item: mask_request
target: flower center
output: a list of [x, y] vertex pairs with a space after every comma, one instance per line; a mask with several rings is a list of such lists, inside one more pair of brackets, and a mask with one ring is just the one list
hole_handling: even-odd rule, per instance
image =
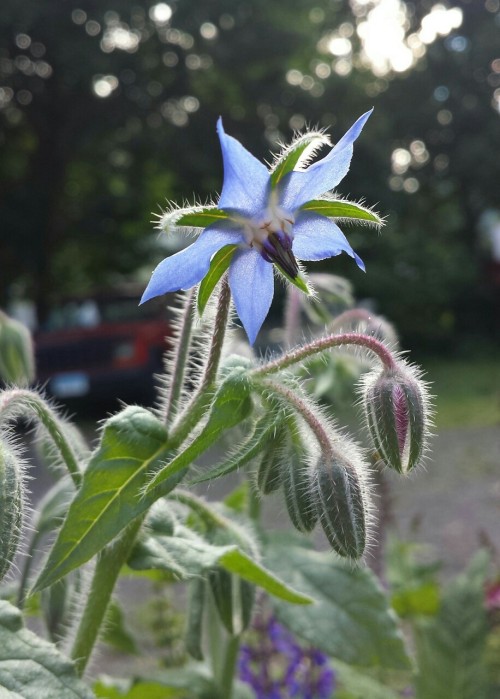
[[292, 251], [294, 217], [290, 214], [282, 210], [276, 205], [270, 204], [259, 221], [251, 221], [246, 230], [248, 244], [258, 249], [265, 260], [276, 265], [291, 278], [295, 279], [299, 274], [298, 263]]

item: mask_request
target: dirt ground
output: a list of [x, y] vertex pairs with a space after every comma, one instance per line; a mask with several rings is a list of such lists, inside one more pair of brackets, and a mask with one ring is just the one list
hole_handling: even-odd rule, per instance
[[500, 565], [500, 425], [491, 427], [443, 429], [432, 439], [431, 450], [425, 470], [420, 470], [409, 478], [401, 478], [394, 474], [388, 474], [392, 504], [394, 530], [399, 537], [430, 544], [435, 557], [443, 562], [443, 574], [455, 573], [463, 569], [472, 554], [476, 551], [485, 535], [498, 551], [497, 565]]

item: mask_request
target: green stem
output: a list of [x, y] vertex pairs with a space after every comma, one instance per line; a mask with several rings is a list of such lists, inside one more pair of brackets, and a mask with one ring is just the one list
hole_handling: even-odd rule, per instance
[[171, 442], [175, 447], [182, 443], [191, 432], [204, 414], [210, 402], [211, 394], [215, 383], [223, 347], [224, 340], [228, 322], [231, 297], [227, 275], [223, 276], [210, 348], [208, 357], [204, 372], [199, 388], [180, 417], [171, 434]]
[[317, 416], [321, 414], [311, 406], [308, 400], [297, 393], [281, 382], [272, 381], [267, 379], [260, 384], [254, 384], [256, 389], [267, 393], [271, 390], [275, 394], [280, 396], [294, 409], [298, 412], [311, 429], [319, 443], [321, 449], [326, 458], [331, 458], [332, 450], [332, 445], [330, 437], [321, 419]]
[[56, 413], [44, 399], [35, 392], [27, 389], [13, 389], [2, 393], [0, 403], [0, 424], [4, 421], [25, 414], [26, 410], [33, 412], [44, 426], [51, 437], [63, 460], [76, 487], [81, 483], [81, 473], [76, 456], [69, 442], [64, 435], [63, 421], [58, 417]]
[[219, 684], [221, 695], [225, 699], [232, 699], [234, 679], [240, 644], [240, 636], [229, 636], [226, 644], [225, 651], [221, 668], [221, 672]]
[[174, 419], [177, 412], [183, 385], [191, 341], [194, 317], [193, 306], [193, 302], [196, 290], [192, 289], [185, 298], [180, 319], [180, 324], [178, 333], [175, 339], [175, 349], [173, 353], [170, 371], [170, 380], [168, 393], [165, 404], [165, 423], [168, 428]]
[[254, 376], [263, 376], [277, 372], [299, 363], [317, 354], [333, 348], [345, 345], [356, 345], [375, 353], [387, 369], [391, 370], [395, 368], [396, 364], [395, 358], [388, 348], [381, 342], [375, 338], [361, 333], [352, 332], [326, 336], [316, 340], [284, 355], [275, 360], [264, 365], [253, 372]]
[[86, 667], [97, 639], [117, 580], [121, 569], [126, 562], [143, 521], [143, 517], [139, 517], [126, 528], [117, 540], [103, 550], [97, 561], [90, 589], [77, 631], [71, 653], [71, 657], [75, 662], [77, 672], [81, 677]]

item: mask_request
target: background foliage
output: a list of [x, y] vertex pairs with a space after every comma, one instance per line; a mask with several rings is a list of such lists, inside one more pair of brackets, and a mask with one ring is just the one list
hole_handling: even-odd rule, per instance
[[[307, 123], [330, 127], [334, 140], [361, 113], [374, 104], [375, 113], [357, 147], [353, 169], [340, 192], [376, 201], [389, 222], [380, 239], [364, 229], [352, 230], [349, 237], [369, 266], [366, 276], [349, 271], [360, 296], [376, 299], [379, 309], [397, 323], [405, 343], [448, 348], [463, 332], [494, 335], [498, 296], [478, 240], [478, 224], [485, 210], [500, 208], [497, 155], [500, 145], [498, 122], [500, 67], [498, 55], [500, 20], [498, 0], [458, 0], [438, 6], [463, 14], [449, 15], [448, 27], [430, 37], [428, 16], [437, 17], [434, 0], [420, 2], [341, 0], [272, 4], [264, 0], [186, 0], [170, 3], [76, 0], [55, 3], [50, 0], [4, 0], [0, 9], [0, 202], [2, 214], [0, 303], [4, 305], [20, 285], [36, 300], [42, 317], [50, 294], [76, 291], [137, 274], [139, 262], [149, 271], [162, 254], [148, 221], [167, 199], [179, 200], [195, 192], [206, 196], [220, 188], [222, 171], [214, 121], [222, 113], [227, 130], [263, 159], [279, 140]], [[399, 35], [399, 46], [382, 62], [380, 50]], [[366, 26], [379, 51], [370, 54]], [[343, 260], [335, 264], [341, 274], [346, 268]]]

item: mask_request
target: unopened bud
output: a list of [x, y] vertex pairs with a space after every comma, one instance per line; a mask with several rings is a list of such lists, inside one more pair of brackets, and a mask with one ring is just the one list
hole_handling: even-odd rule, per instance
[[21, 531], [23, 499], [22, 466], [14, 448], [0, 440], [0, 581], [4, 578], [10, 568], [18, 548]]
[[23, 325], [0, 311], [0, 380], [8, 384], [15, 384], [19, 386], [26, 386], [34, 381], [34, 355], [32, 339], [29, 330]]
[[287, 460], [282, 462], [281, 470], [284, 495], [288, 513], [293, 524], [297, 530], [306, 533], [312, 531], [317, 524], [318, 516], [313, 499], [310, 467], [303, 451], [297, 452], [291, 449]]
[[258, 489], [262, 494], [267, 495], [279, 489], [282, 483], [281, 472], [281, 462], [283, 454], [285, 436], [284, 429], [278, 431], [271, 443], [264, 451], [260, 461], [256, 476], [256, 482]]
[[364, 379], [363, 402], [367, 426], [376, 449], [384, 463], [398, 472], [404, 475], [421, 462], [426, 449], [429, 428], [428, 407], [429, 400], [425, 383], [421, 380], [415, 370], [400, 362], [394, 369], [385, 369], [379, 374], [368, 374]]
[[[322, 454], [315, 467], [314, 495], [316, 507], [322, 527], [331, 546], [341, 556], [357, 559], [362, 556], [366, 544], [367, 516], [369, 509], [368, 493], [361, 477], [362, 458], [353, 445], [346, 443], [346, 455], [336, 448], [334, 452], [327, 456]], [[359, 458], [360, 464], [355, 464], [352, 458]]]

